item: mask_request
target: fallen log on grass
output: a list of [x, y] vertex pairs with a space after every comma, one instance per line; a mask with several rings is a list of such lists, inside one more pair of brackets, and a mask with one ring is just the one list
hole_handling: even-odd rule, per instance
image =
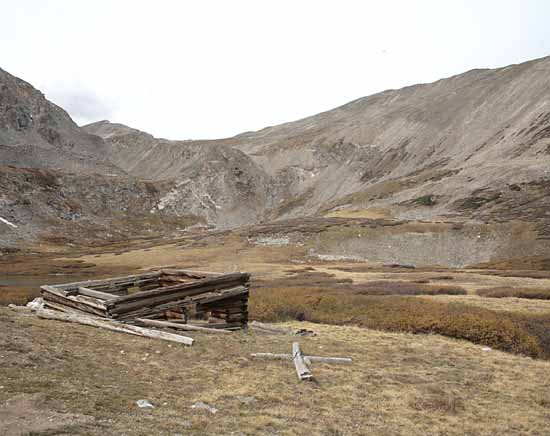
[[192, 331], [199, 331], [207, 333], [232, 334], [231, 331], [227, 330], [202, 327], [197, 326], [188, 324], [163, 321], [155, 320], [140, 318], [136, 318], [135, 320], [145, 325], [162, 328], [164, 327], [183, 330]]
[[194, 339], [184, 336], [145, 328], [126, 324], [121, 324], [111, 321], [94, 317], [81, 315], [76, 313], [66, 313], [45, 309], [39, 309], [36, 313], [39, 318], [72, 322], [129, 334], [133, 335], [158, 339], [179, 343], [190, 346], [194, 343]]
[[352, 358], [336, 357], [308, 356], [303, 354], [298, 343], [294, 342], [292, 345], [292, 354], [261, 353], [252, 353], [250, 357], [257, 358], [280, 360], [293, 360], [294, 365], [300, 381], [308, 381], [313, 380], [313, 376], [307, 365], [311, 364], [313, 362], [318, 362], [340, 364], [352, 364]]
[[[350, 364], [354, 362], [351, 358], [337, 357], [307, 356], [303, 356], [306, 364], [314, 362], [318, 362], [336, 364]], [[252, 353], [251, 357], [255, 358], [277, 360], [293, 360], [293, 354], [275, 353]]]

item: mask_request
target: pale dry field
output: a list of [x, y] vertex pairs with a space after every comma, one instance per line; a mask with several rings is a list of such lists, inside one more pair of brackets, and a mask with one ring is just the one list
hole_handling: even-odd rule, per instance
[[[411, 282], [428, 279], [430, 284], [444, 286], [451, 285], [463, 287], [469, 295], [442, 295], [417, 297], [444, 302], [456, 302], [498, 311], [515, 312], [535, 314], [550, 314], [550, 300], [532, 300], [521, 298], [487, 298], [476, 295], [476, 290], [495, 287], [519, 287], [550, 290], [550, 279], [493, 275], [477, 270], [458, 270], [446, 269], [430, 271], [422, 270], [405, 270], [395, 271], [377, 268], [375, 264], [370, 271], [355, 271], [359, 265], [368, 267], [368, 264], [343, 262], [322, 262], [304, 257], [299, 248], [286, 246], [280, 247], [250, 245], [236, 238], [231, 238], [223, 244], [196, 248], [190, 247], [183, 248], [177, 244], [167, 244], [144, 249], [129, 250], [122, 253], [107, 253], [79, 256], [78, 260], [94, 264], [100, 269], [122, 271], [146, 270], [171, 266], [193, 269], [219, 271], [248, 271], [256, 278], [267, 280], [276, 280], [287, 276], [293, 271], [300, 272], [305, 266], [315, 272], [330, 274], [339, 279], [350, 279], [354, 285], [371, 281], [404, 281]], [[74, 259], [61, 257], [62, 262]]]

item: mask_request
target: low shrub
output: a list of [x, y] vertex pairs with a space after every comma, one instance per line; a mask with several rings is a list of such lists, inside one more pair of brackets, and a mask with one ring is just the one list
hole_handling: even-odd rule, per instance
[[350, 289], [361, 295], [466, 295], [467, 291], [463, 288], [459, 286], [446, 286], [430, 285], [419, 281], [415, 282], [395, 281], [373, 281], [349, 286]]
[[437, 204], [435, 200], [433, 195], [424, 195], [413, 200], [413, 203], [423, 206], [433, 206]]
[[550, 358], [550, 317], [531, 316], [496, 312], [486, 309], [458, 303], [446, 303], [416, 298], [412, 296], [369, 296], [352, 293], [339, 293], [329, 289], [301, 287], [289, 288], [265, 288], [252, 291], [250, 305], [252, 319], [268, 322], [273, 322], [297, 319], [329, 324], [343, 325], [348, 324], [386, 331], [418, 333], [433, 333], [460, 339], [464, 339], [500, 350], [537, 357]]
[[488, 203], [498, 200], [502, 195], [499, 193], [495, 193], [487, 197], [479, 196], [474, 196], [464, 199], [461, 204], [462, 208], [467, 209], [477, 209]]
[[550, 289], [523, 288], [503, 287], [495, 287], [491, 288], [481, 289], [477, 290], [477, 294], [484, 297], [495, 298], [500, 298], [513, 297], [518, 298], [533, 299], [550, 300]]

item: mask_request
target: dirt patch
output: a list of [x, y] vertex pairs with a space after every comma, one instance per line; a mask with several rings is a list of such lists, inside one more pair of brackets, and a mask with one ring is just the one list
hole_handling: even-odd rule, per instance
[[46, 393], [23, 393], [2, 401], [0, 404], [0, 431], [3, 436], [53, 435], [70, 434], [75, 434], [84, 432], [92, 426], [95, 419], [91, 416], [87, 416], [79, 413], [60, 413], [53, 410], [48, 406], [48, 399]]

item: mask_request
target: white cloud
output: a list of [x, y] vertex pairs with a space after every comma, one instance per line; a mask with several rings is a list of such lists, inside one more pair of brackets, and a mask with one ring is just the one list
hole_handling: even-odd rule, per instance
[[105, 96], [101, 97], [95, 94], [95, 92], [82, 84], [58, 83], [49, 84], [42, 90], [48, 99], [64, 109], [70, 114], [77, 124], [82, 125], [99, 120], [109, 119], [113, 116], [116, 106]]
[[[108, 1], [80, 2], [65, 0], [19, 0], [0, 3], [0, 60], [2, 68], [49, 92], [58, 84], [83, 84], [84, 94], [70, 85], [59, 101], [80, 95], [69, 109], [73, 116], [93, 116], [111, 110], [109, 118], [163, 137], [180, 138], [222, 137], [256, 129], [313, 114], [381, 90], [435, 80], [473, 68], [502, 66], [550, 54], [549, 2], [541, 0], [468, 0], [451, 2], [436, 0], [336, 1], [212, 1]], [[108, 100], [103, 109], [97, 102], [86, 103], [82, 95]]]

